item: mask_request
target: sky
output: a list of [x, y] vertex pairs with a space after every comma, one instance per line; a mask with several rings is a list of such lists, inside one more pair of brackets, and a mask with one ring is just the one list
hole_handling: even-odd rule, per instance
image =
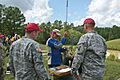
[[[113, 27], [111, 26], [116, 25], [120, 26], [120, 0], [68, 0], [68, 22], [70, 23], [74, 23], [74, 25], [82, 25], [84, 20], [87, 18], [93, 18], [95, 21], [97, 26], [102, 27]], [[32, 22], [39, 23], [51, 21], [52, 22], [56, 20], [60, 20], [65, 21], [66, 13], [65, 15], [66, 9], [66, 0], [0, 0], [0, 4], [2, 4], [8, 6], [14, 6], [20, 8], [20, 9], [26, 18], [26, 22]]]

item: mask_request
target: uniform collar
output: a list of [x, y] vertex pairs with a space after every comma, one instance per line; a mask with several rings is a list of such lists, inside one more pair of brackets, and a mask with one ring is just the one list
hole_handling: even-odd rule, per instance
[[86, 33], [96, 33], [96, 31], [92, 30], [94, 31], [88, 32]]

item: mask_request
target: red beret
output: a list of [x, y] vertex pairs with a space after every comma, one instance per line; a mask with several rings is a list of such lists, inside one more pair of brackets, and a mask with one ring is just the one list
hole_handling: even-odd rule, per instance
[[43, 31], [37, 24], [33, 23], [29, 23], [25, 28], [25, 32], [29, 32], [36, 31], [43, 32]]
[[91, 24], [95, 25], [95, 22], [92, 18], [88, 18], [84, 20], [84, 24]]

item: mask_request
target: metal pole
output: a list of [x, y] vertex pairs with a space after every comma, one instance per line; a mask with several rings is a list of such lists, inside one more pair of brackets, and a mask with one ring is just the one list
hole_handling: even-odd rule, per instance
[[66, 0], [66, 24], [68, 21], [68, 0]]

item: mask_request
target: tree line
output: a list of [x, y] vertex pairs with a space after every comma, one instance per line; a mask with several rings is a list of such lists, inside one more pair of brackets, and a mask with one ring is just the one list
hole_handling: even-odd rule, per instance
[[[19, 9], [20, 8], [10, 6], [8, 7], [5, 6], [0, 4], [0, 33], [1, 33], [7, 36], [9, 35], [13, 35], [13, 33], [16, 33], [22, 36], [24, 35], [24, 27], [28, 24], [25, 24], [25, 18], [23, 14]], [[78, 41], [81, 35], [82, 35], [86, 32], [83, 31], [83, 25], [80, 25], [76, 26], [72, 23], [63, 22], [60, 20], [56, 20], [52, 23], [51, 22], [43, 23], [40, 24], [38, 23], [40, 26], [44, 31], [44, 32], [39, 35], [38, 39], [37, 39], [39, 43], [45, 44], [47, 40], [50, 36], [50, 32], [54, 29], [59, 29], [63, 35], [64, 31], [67, 31], [69, 36], [67, 37], [68, 39], [67, 44], [73, 45], [77, 44]], [[120, 27], [116, 25], [113, 25], [113, 27], [97, 27], [94, 29], [108, 41], [109, 40], [116, 39], [120, 38]]]

